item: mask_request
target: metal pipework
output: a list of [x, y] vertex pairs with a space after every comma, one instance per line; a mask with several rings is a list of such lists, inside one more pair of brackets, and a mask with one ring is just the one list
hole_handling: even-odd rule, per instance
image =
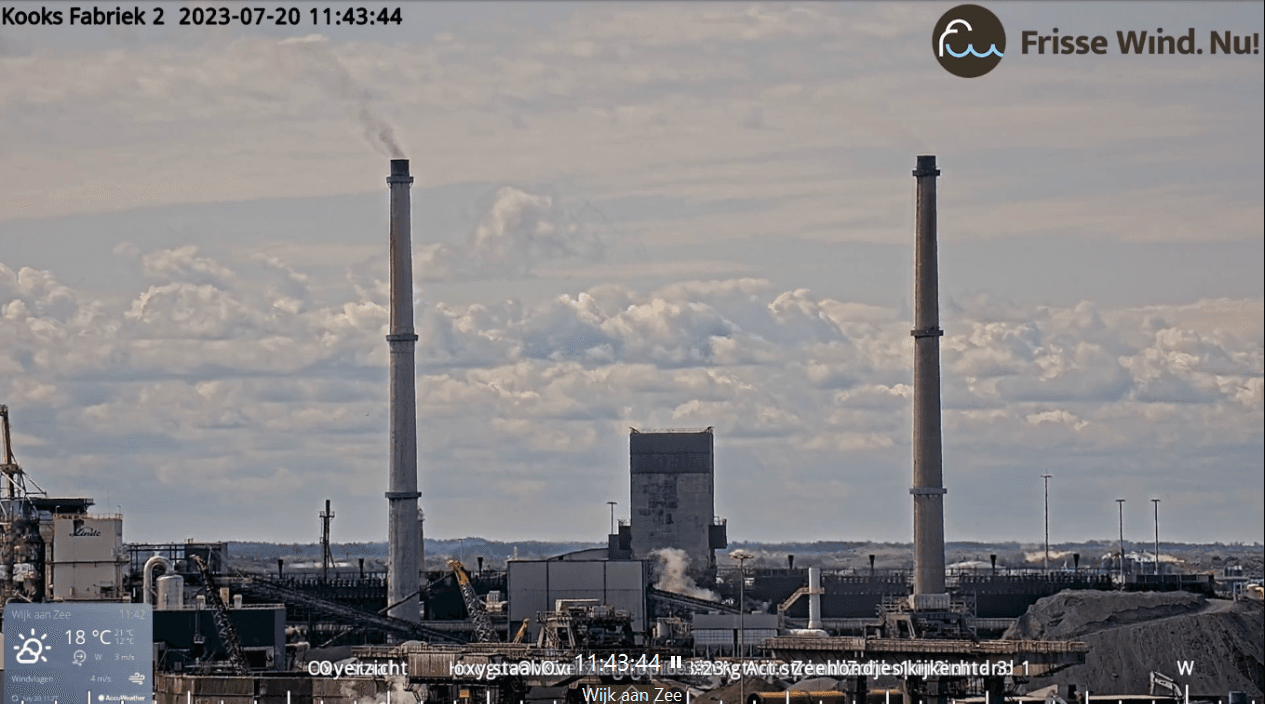
[[409, 162], [405, 159], [392, 159], [390, 175], [387, 179], [390, 191], [390, 323], [387, 339], [390, 349], [390, 469], [389, 490], [386, 494], [389, 506], [389, 548], [388, 603], [394, 605], [389, 616], [415, 622], [420, 620], [418, 599], [420, 524], [418, 520], [418, 497], [416, 433], [415, 344], [418, 338], [413, 327], [410, 187], [414, 180], [409, 174]]
[[820, 583], [820, 567], [809, 567], [808, 572], [809, 600], [809, 615], [807, 628], [811, 630], [819, 630], [822, 628], [821, 619], [821, 594], [823, 593]]
[[159, 565], [163, 566], [167, 575], [171, 575], [175, 574], [175, 570], [171, 561], [165, 557], [155, 554], [146, 561], [143, 568], [143, 576], [142, 595], [143, 603], [152, 604], [157, 604], [156, 594], [153, 601], [151, 601], [151, 590], [153, 583], [153, 568]]
[[914, 595], [945, 593], [945, 563], [943, 521], [942, 442], [939, 356], [941, 331], [939, 326], [938, 299], [936, 183], [939, 173], [934, 155], [917, 156], [917, 168], [912, 172], [917, 181], [915, 295], [915, 326], [911, 333], [915, 340], [914, 360], [913, 437], [913, 486], [910, 491], [914, 502]]

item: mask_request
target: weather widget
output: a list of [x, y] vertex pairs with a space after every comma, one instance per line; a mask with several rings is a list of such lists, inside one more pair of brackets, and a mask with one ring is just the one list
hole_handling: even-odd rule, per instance
[[151, 702], [153, 697], [152, 630], [152, 611], [149, 605], [107, 603], [60, 603], [7, 604], [4, 611], [4, 674], [3, 701], [8, 704], [53, 704], [85, 702]]

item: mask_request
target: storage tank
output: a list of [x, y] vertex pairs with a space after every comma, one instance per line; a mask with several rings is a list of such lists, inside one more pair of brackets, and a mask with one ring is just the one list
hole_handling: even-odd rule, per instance
[[179, 575], [165, 575], [157, 579], [157, 608], [161, 610], [168, 610], [179, 609], [183, 607], [184, 591], [184, 578]]

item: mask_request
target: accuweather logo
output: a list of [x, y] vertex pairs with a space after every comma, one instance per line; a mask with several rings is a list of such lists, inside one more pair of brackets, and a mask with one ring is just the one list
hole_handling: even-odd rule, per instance
[[935, 25], [932, 39], [934, 55], [944, 69], [957, 76], [967, 78], [979, 77], [991, 71], [1003, 58], [1006, 47], [1005, 31], [999, 19], [991, 12], [983, 7], [968, 4], [955, 7], [944, 14]]

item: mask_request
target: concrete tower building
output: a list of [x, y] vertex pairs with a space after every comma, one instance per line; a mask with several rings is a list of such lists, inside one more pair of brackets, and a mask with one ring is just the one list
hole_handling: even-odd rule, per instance
[[676, 548], [685, 551], [690, 560], [690, 572], [699, 573], [715, 567], [714, 551], [727, 546], [724, 523], [714, 519], [714, 472], [713, 433], [710, 427], [700, 431], [682, 430], [643, 432], [633, 429], [630, 435], [631, 505], [631, 545], [634, 559], [646, 559], [652, 551], [662, 548]]

